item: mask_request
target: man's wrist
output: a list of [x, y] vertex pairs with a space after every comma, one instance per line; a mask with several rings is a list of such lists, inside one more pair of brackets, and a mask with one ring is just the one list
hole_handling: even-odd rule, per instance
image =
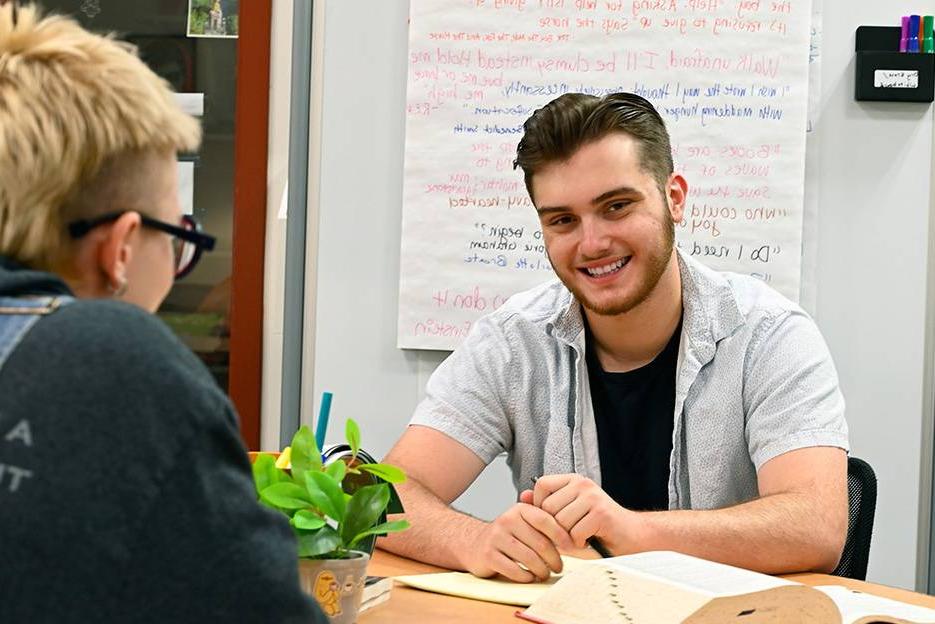
[[661, 549], [659, 537], [663, 512], [642, 512], [626, 510], [627, 529], [624, 538], [628, 544], [626, 551], [630, 553]]
[[465, 522], [463, 527], [458, 531], [459, 535], [454, 541], [452, 553], [461, 569], [476, 573], [476, 555], [482, 532], [488, 523], [470, 517], [473, 522]]

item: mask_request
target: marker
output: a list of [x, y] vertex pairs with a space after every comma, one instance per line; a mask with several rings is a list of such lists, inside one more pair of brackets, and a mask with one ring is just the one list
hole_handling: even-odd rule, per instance
[[598, 538], [592, 536], [586, 540], [587, 544], [599, 554], [603, 558], [609, 558], [613, 557], [612, 553], [606, 548]]
[[918, 53], [920, 50], [919, 32], [920, 22], [920, 15], [911, 15], [909, 23], [909, 37], [907, 43], [907, 53]]
[[[602, 557], [605, 558], [610, 558], [614, 556], [602, 543], [599, 538], [592, 536], [587, 539], [586, 543]], [[530, 478], [534, 487], [538, 478], [534, 476]]]
[[899, 46], [899, 53], [906, 53], [907, 51], [909, 32], [909, 23], [910, 19], [909, 16], [902, 16], [901, 21], [901, 36]]
[[317, 424], [316, 431], [316, 441], [319, 451], [322, 451], [324, 443], [329, 420], [332, 397], [332, 392], [323, 392]]
[[933, 39], [933, 22], [935, 22], [935, 18], [931, 15], [926, 15], [923, 19], [924, 24], [923, 29], [923, 34], [922, 51], [925, 53], [935, 53], [935, 39]]

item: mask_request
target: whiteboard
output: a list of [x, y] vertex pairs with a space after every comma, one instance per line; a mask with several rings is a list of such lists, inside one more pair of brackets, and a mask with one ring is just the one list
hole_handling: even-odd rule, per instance
[[511, 168], [524, 120], [538, 107], [566, 92], [582, 92], [598, 95], [620, 91], [639, 93], [654, 103], [669, 126], [677, 169], [689, 180], [689, 196], [683, 221], [676, 227], [679, 247], [714, 268], [757, 275], [791, 299], [799, 300], [801, 273], [805, 154], [812, 5], [810, 1], [710, 0], [540, 0], [413, 0], [410, 6], [405, 151], [397, 344], [402, 348], [454, 349], [478, 317], [496, 308], [512, 294], [553, 278], [535, 214], [519, 172]]

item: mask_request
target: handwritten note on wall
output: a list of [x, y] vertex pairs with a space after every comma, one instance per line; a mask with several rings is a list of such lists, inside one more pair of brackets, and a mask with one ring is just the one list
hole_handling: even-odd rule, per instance
[[676, 228], [679, 247], [713, 268], [755, 275], [795, 301], [799, 292], [811, 2], [795, 0], [411, 0], [398, 344], [402, 348], [452, 349], [463, 339], [476, 319], [501, 305], [510, 295], [553, 278], [534, 211], [520, 173], [511, 168], [524, 121], [537, 108], [567, 92], [598, 94], [633, 91], [654, 102], [670, 130], [676, 167], [688, 180], [690, 191], [684, 219]]

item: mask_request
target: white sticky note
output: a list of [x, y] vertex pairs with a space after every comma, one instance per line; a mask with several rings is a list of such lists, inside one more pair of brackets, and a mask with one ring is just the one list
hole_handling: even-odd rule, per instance
[[174, 93], [176, 102], [182, 109], [187, 114], [200, 117], [204, 114], [204, 93]]
[[906, 88], [913, 89], [918, 88], [919, 82], [919, 72], [916, 70], [881, 70], [879, 69], [874, 71], [874, 88]]
[[183, 214], [189, 215], [193, 214], [194, 170], [194, 163], [189, 161], [181, 161], [177, 163], [178, 169], [178, 198]]

